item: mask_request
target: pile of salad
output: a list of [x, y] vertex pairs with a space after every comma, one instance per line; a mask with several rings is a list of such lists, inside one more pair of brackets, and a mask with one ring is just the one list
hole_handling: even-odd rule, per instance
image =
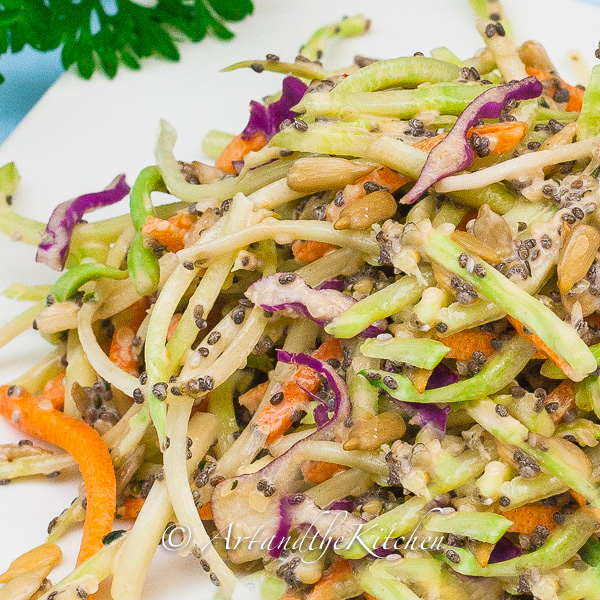
[[[429, 600], [535, 598], [542, 600], [600, 599], [600, 88], [600, 64], [573, 86], [561, 79], [543, 47], [534, 41], [515, 45], [499, 2], [474, 1], [484, 48], [465, 61], [446, 48], [385, 61], [358, 56], [352, 65], [330, 72], [320, 62], [328, 39], [362, 34], [370, 23], [360, 15], [317, 30], [291, 63], [272, 55], [230, 66], [283, 74], [282, 89], [262, 102], [252, 102], [248, 124], [238, 136], [212, 131], [203, 144], [216, 166], [175, 158], [176, 131], [162, 121], [154, 164], [144, 169], [130, 188], [121, 174], [104, 189], [59, 204], [46, 224], [22, 217], [10, 206], [19, 177], [13, 163], [0, 168], [0, 230], [14, 239], [38, 246], [37, 260], [61, 273], [54, 286], [13, 285], [3, 293], [34, 304], [0, 330], [1, 346], [32, 326], [55, 347], [40, 363], [0, 389], [0, 414], [27, 438], [0, 446], [0, 483], [79, 467], [83, 480], [77, 499], [49, 524], [47, 542], [16, 559], [1, 577], [0, 599], [86, 599], [107, 578], [113, 600], [138, 600], [156, 548], [186, 537], [175, 549], [197, 558], [199, 580], [210, 579], [219, 597], [300, 600]], [[47, 578], [62, 557], [57, 542], [66, 531], [84, 524], [77, 567], [53, 586]], [[128, 215], [87, 223], [86, 213], [129, 198]], [[154, 207], [153, 191], [171, 194], [172, 202]], [[49, 441], [67, 452], [51, 452], [36, 441]]]

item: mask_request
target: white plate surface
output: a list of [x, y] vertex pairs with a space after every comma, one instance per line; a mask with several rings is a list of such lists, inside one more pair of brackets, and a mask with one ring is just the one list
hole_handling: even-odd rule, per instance
[[[45, 222], [55, 204], [85, 192], [101, 189], [119, 172], [125, 172], [131, 184], [140, 168], [153, 163], [153, 151], [159, 118], [166, 118], [179, 130], [177, 157], [183, 159], [201, 158], [201, 137], [212, 128], [240, 132], [247, 119], [247, 103], [279, 88], [280, 75], [247, 71], [219, 73], [219, 69], [238, 60], [263, 57], [270, 52], [290, 60], [317, 26], [335, 21], [345, 15], [363, 12], [372, 19], [372, 27], [365, 37], [331, 43], [325, 58], [326, 67], [350, 63], [355, 53], [383, 59], [446, 46], [465, 59], [482, 46], [467, 0], [372, 0], [368, 3], [355, 0], [256, 0], [255, 16], [232, 27], [238, 36], [227, 45], [210, 38], [198, 45], [183, 45], [181, 63], [147, 60], [139, 73], [122, 70], [113, 82], [97, 74], [88, 83], [67, 72], [51, 88], [0, 148], [0, 164], [15, 160], [22, 175], [22, 183], [14, 199], [15, 209]], [[581, 50], [591, 66], [597, 44], [600, 9], [570, 0], [508, 0], [504, 3], [519, 41], [534, 39], [543, 42], [564, 78], [574, 80], [565, 55], [572, 49]], [[47, 523], [69, 505], [77, 492], [78, 476], [62, 476], [55, 480], [19, 481], [0, 489], [0, 573], [19, 554], [44, 541]], [[210, 586], [195, 560], [178, 558], [159, 548], [144, 590], [144, 600], [209, 598]], [[0, 290], [17, 281], [29, 284], [53, 282], [54, 272], [34, 262], [35, 250], [1, 238], [0, 245]], [[12, 379], [40, 358], [50, 347], [32, 330], [0, 350], [0, 383]], [[75, 530], [61, 542], [65, 559], [50, 577], [54, 583], [73, 568], [81, 533]], [[0, 298], [0, 319], [2, 323], [24, 308], [21, 303]], [[0, 421], [0, 444], [23, 437], [5, 423]], [[124, 204], [97, 213], [101, 218], [125, 211]]]

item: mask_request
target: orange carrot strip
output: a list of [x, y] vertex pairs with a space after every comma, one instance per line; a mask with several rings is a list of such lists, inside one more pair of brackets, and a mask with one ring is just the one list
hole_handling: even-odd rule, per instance
[[509, 321], [518, 333], [540, 352], [541, 352], [542, 356], [537, 353], [533, 358], [542, 358], [547, 357], [558, 367], [565, 373], [571, 372], [571, 369], [568, 363], [547, 346], [544, 341], [535, 334], [531, 333], [525, 333], [525, 329], [522, 323], [510, 316], [507, 317]]
[[185, 213], [179, 213], [166, 220], [160, 219], [151, 215], [147, 217], [142, 229], [143, 233], [153, 238], [160, 244], [166, 246], [170, 252], [176, 252], [184, 248], [185, 240], [185, 235], [189, 231], [195, 220], [191, 214]]
[[63, 384], [64, 373], [60, 373], [60, 374], [49, 380], [45, 385], [41, 394], [40, 400], [46, 400], [50, 401], [54, 409], [61, 410], [64, 404], [65, 392]]
[[292, 245], [292, 251], [296, 260], [302, 262], [309, 263], [321, 258], [333, 250], [337, 249], [338, 247], [328, 243], [313, 241], [295, 240]]
[[323, 575], [308, 595], [306, 600], [329, 600], [340, 596], [336, 593], [336, 589], [345, 583], [351, 581], [353, 577], [351, 565], [349, 559], [341, 559], [337, 558], [332, 564], [323, 574]]
[[451, 335], [439, 339], [443, 344], [451, 348], [450, 352], [446, 356], [446, 358], [451, 358], [463, 361], [467, 361], [472, 358], [472, 354], [476, 351], [482, 352], [487, 357], [491, 356], [495, 351], [490, 343], [495, 336], [495, 333], [487, 333], [476, 328], [455, 333]]
[[102, 540], [111, 530], [116, 507], [116, 486], [115, 475], [108, 448], [97, 432], [84, 422], [64, 414], [43, 402], [38, 405], [38, 399], [21, 387], [15, 391], [14, 386], [1, 386], [0, 391], [0, 414], [10, 423], [21, 431], [56, 445], [71, 454], [79, 466], [85, 484], [87, 505], [82, 541], [77, 562], [78, 566], [102, 548]]
[[551, 531], [558, 525], [554, 519], [554, 515], [558, 510], [554, 507], [547, 506], [537, 503], [522, 506], [502, 513], [502, 515], [513, 522], [513, 524], [508, 531], [529, 535], [533, 534], [537, 526], [541, 525], [546, 527]]
[[255, 413], [269, 385], [269, 381], [266, 381], [250, 389], [239, 397], [239, 401], [240, 405], [244, 406], [249, 410], [251, 414]]
[[182, 317], [182, 313], [175, 313], [171, 319], [170, 323], [168, 327], [166, 339], [169, 341], [174, 333]]
[[136, 519], [138, 516], [145, 502], [145, 499], [140, 497], [128, 497], [125, 501], [122, 509], [121, 516], [122, 519]]
[[580, 112], [582, 107], [582, 103], [584, 92], [581, 88], [567, 84], [565, 81], [557, 77], [546, 71], [530, 67], [526, 67], [527, 74], [531, 76], [535, 76], [539, 81], [546, 84], [551, 81], [553, 82], [547, 92], [550, 97], [553, 97], [556, 89], [556, 82], [559, 82], [561, 88], [566, 88], [569, 92], [569, 100], [566, 105], [566, 112]]
[[[474, 133], [489, 139], [490, 155], [496, 155], [506, 153], [511, 151], [527, 133], [528, 127], [526, 123], [518, 121], [507, 121], [476, 126], [468, 130], [467, 137], [471, 137]], [[435, 136], [419, 140], [414, 146], [428, 153], [447, 136], [447, 131]]]
[[115, 328], [113, 335], [109, 352], [109, 359], [122, 370], [133, 376], [138, 376], [139, 372], [139, 356], [135, 353], [133, 345], [133, 340], [135, 333], [129, 326], [121, 326]]
[[344, 206], [351, 204], [364, 197], [367, 193], [364, 187], [365, 182], [373, 183], [392, 193], [410, 181], [412, 179], [402, 175], [384, 166], [380, 166], [358, 180], [353, 184], [346, 185], [343, 191], [344, 201]]
[[198, 509], [198, 513], [201, 519], [204, 520], [213, 520], [211, 505], [210, 501], [206, 503], [203, 506]]
[[[312, 398], [300, 386], [312, 393], [318, 393], [322, 386], [320, 378], [315, 371], [303, 365], [296, 372], [290, 380], [282, 386], [283, 400], [275, 405], [269, 403], [257, 414], [255, 423], [258, 429], [267, 437], [266, 444], [269, 445], [281, 436], [292, 424], [294, 414], [307, 408]], [[312, 353], [313, 357], [323, 360], [334, 358], [339, 360], [343, 359], [343, 352], [340, 340], [330, 337], [323, 342], [319, 348]]]
[[339, 472], [346, 470], [347, 467], [333, 463], [321, 461], [305, 461], [301, 467], [301, 471], [304, 478], [307, 482], [317, 484], [321, 483], [329, 479]]
[[262, 132], [258, 132], [252, 137], [248, 139], [244, 139], [241, 134], [235, 137], [222, 151], [215, 161], [215, 166], [228, 174], [238, 174], [234, 168], [232, 162], [243, 160], [244, 156], [251, 151], [258, 151], [267, 144], [267, 140]]
[[549, 413], [553, 421], [557, 422], [561, 420], [567, 412], [575, 407], [575, 385], [573, 381], [569, 379], [565, 379], [549, 394], [545, 397], [545, 406], [552, 405], [552, 409]]

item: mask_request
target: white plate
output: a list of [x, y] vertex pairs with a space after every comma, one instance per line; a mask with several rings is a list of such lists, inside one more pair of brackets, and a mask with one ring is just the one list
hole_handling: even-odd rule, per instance
[[[263, 57], [269, 51], [290, 60], [317, 26], [336, 21], [344, 15], [365, 12], [372, 20], [372, 28], [363, 38], [331, 42], [325, 58], [327, 67], [348, 64], [356, 53], [385, 59], [445, 45], [465, 59], [481, 46], [467, 0], [371, 0], [369, 4], [355, 0], [256, 0], [255, 16], [233, 27], [238, 36], [227, 45], [210, 38], [201, 44], [182, 46], [182, 62], [146, 61], [140, 73], [122, 70], [113, 82], [97, 74], [89, 83], [68, 72], [51, 88], [0, 149], [0, 164], [15, 160], [24, 180], [14, 199], [15, 209], [44, 221], [57, 203], [85, 192], [101, 189], [119, 172], [125, 172], [131, 184], [140, 168], [153, 163], [153, 150], [159, 118], [167, 118], [181, 134], [176, 151], [180, 159], [200, 158], [202, 136], [213, 128], [239, 133], [247, 119], [247, 103], [277, 89], [281, 76], [247, 71], [219, 74], [218, 69], [242, 59]], [[591, 65], [598, 41], [597, 26], [600, 9], [569, 0], [508, 0], [504, 1], [518, 40], [533, 39], [543, 42], [560, 72], [568, 80], [574, 79], [565, 57], [568, 50], [579, 49]], [[0, 489], [0, 572], [19, 554], [44, 541], [48, 522], [67, 507], [77, 492], [78, 476], [62, 476], [52, 481], [18, 481]], [[144, 591], [144, 600], [206, 598], [211, 588], [195, 560], [182, 560], [159, 548]], [[36, 250], [0, 239], [0, 290], [17, 280], [28, 284], [53, 282], [54, 272], [33, 262]], [[49, 346], [32, 330], [0, 350], [0, 383], [12, 379], [48, 351]], [[65, 559], [51, 576], [54, 583], [73, 568], [81, 532], [74, 531], [61, 542]], [[0, 312], [3, 322], [25, 307], [0, 297]], [[16, 441], [22, 437], [4, 422], [0, 422], [0, 442]], [[124, 204], [97, 213], [101, 218], [127, 210]]]

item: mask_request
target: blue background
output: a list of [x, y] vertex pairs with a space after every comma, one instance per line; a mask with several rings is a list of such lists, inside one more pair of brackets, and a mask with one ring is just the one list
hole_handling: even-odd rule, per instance
[[[0, 71], [7, 80], [0, 86], [0, 143], [2, 143], [10, 133], [44, 93], [63, 71], [60, 58], [60, 49], [45, 53], [39, 53], [26, 46], [20, 53], [3, 55], [0, 59]], [[600, 6], [600, 0], [581, 0], [589, 4]]]

